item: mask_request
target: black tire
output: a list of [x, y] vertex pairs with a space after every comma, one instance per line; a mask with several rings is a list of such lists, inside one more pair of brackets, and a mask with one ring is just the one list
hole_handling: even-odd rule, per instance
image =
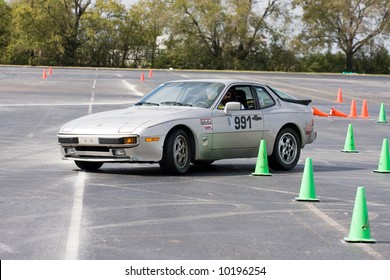
[[77, 166], [81, 169], [88, 171], [95, 171], [99, 169], [103, 164], [102, 162], [95, 162], [79, 161], [75, 160], [77, 161], [74, 161]]
[[295, 167], [298, 162], [300, 157], [300, 153], [301, 149], [300, 142], [298, 135], [294, 129], [290, 128], [284, 128], [279, 132], [275, 141], [272, 155], [270, 155], [268, 159], [269, 167], [275, 170], [289, 170]]
[[163, 155], [162, 159], [159, 163], [161, 168], [163, 172], [168, 174], [177, 175], [183, 174], [187, 172], [189, 168], [191, 160], [191, 148], [189, 139], [187, 134], [183, 129], [178, 129], [171, 132], [167, 137], [164, 144], [163, 151]]

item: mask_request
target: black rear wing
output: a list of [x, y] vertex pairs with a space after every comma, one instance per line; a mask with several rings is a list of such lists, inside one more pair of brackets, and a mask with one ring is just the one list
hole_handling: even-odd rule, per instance
[[283, 101], [291, 103], [299, 104], [308, 106], [312, 101], [313, 100], [307, 99], [303, 100], [295, 99], [289, 99], [281, 98]]

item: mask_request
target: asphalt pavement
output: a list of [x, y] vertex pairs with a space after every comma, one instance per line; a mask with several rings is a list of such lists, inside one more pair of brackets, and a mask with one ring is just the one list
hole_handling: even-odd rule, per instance
[[[149, 70], [78, 68], [52, 68], [52, 75], [42, 78], [44, 68], [1, 66], [0, 71], [0, 212], [0, 259], [55, 260], [71, 259], [110, 260], [252, 260], [256, 259], [277, 260], [390, 260], [390, 174], [379, 174], [372, 171], [378, 168], [383, 140], [390, 137], [390, 123], [377, 123], [381, 104], [384, 103], [390, 114], [390, 77], [384, 76], [269, 73], [253, 72], [224, 72], [153, 70], [151, 78]], [[57, 142], [57, 134], [62, 124], [77, 117], [102, 111], [126, 108], [158, 85], [170, 79], [209, 78], [234, 78], [264, 82], [301, 98], [312, 99], [311, 105], [327, 113], [333, 107], [349, 115], [352, 100], [356, 100], [358, 116], [364, 99], [367, 103], [369, 118], [315, 117], [316, 141], [303, 149], [299, 163], [293, 170], [286, 172], [270, 171], [272, 176], [251, 176], [257, 162], [256, 158], [217, 161], [209, 167], [192, 166], [185, 176], [167, 176], [162, 174], [157, 164], [106, 164], [97, 172], [81, 172], [71, 161], [62, 161]], [[371, 236], [377, 243], [346, 243], [343, 238], [348, 236], [358, 187], [365, 188]], [[306, 158], [312, 158], [316, 193], [320, 202], [301, 202], [295, 200], [299, 193]], [[349, 124], [353, 124], [355, 145], [358, 153], [342, 153]], [[336, 102], [340, 88], [343, 95], [343, 103]], [[142, 72], [146, 80], [141, 81]]]

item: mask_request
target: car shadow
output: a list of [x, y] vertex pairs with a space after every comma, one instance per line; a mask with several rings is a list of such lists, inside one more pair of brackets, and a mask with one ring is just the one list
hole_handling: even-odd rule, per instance
[[74, 171], [79, 172], [85, 172], [97, 174], [111, 174], [115, 175], [136, 176], [153, 176], [157, 177], [166, 176], [190, 176], [194, 177], [213, 176], [233, 176], [246, 175], [251, 174], [254, 170], [254, 166], [251, 164], [241, 164], [237, 165], [229, 164], [213, 164], [209, 165], [191, 165], [189, 169], [186, 174], [182, 175], [172, 175], [163, 173], [158, 165], [128, 166], [118, 167], [104, 166], [98, 170], [94, 171], [87, 171], [79, 169], [74, 169]]
[[[138, 165], [134, 166], [130, 165], [122, 165], [122, 164], [113, 166], [108, 164], [100, 169], [95, 171], [85, 171], [84, 172], [100, 174], [109, 174], [131, 176], [157, 176], [155, 177], [164, 176], [196, 176], [200, 177], [207, 176], [228, 176], [251, 175], [255, 170], [256, 166], [252, 163], [216, 163], [218, 162], [208, 165], [191, 165], [187, 173], [183, 175], [174, 175], [164, 174], [161, 170], [158, 164], [142, 165]], [[350, 166], [328, 165], [315, 165], [313, 168], [314, 172], [340, 172], [361, 170], [365, 170], [368, 168]], [[283, 174], [293, 174], [302, 173], [304, 169], [304, 164], [297, 164], [296, 168], [286, 171], [278, 171], [270, 168], [269, 171], [272, 175]], [[83, 171], [79, 169], [74, 169], [74, 171]]]
[[[313, 167], [314, 172], [343, 172], [350, 171], [367, 170], [367, 168], [362, 166], [359, 167], [355, 166], [347, 166], [349, 165], [342, 166], [338, 165], [334, 164], [336, 165], [317, 165], [313, 166]], [[303, 167], [302, 165], [302, 169], [303, 171]]]

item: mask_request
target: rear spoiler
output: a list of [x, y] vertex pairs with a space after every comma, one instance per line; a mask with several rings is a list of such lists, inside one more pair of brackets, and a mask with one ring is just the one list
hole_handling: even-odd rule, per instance
[[281, 99], [286, 102], [298, 104], [305, 105], [307, 106], [308, 105], [313, 101], [309, 99], [304, 100], [286, 99]]

